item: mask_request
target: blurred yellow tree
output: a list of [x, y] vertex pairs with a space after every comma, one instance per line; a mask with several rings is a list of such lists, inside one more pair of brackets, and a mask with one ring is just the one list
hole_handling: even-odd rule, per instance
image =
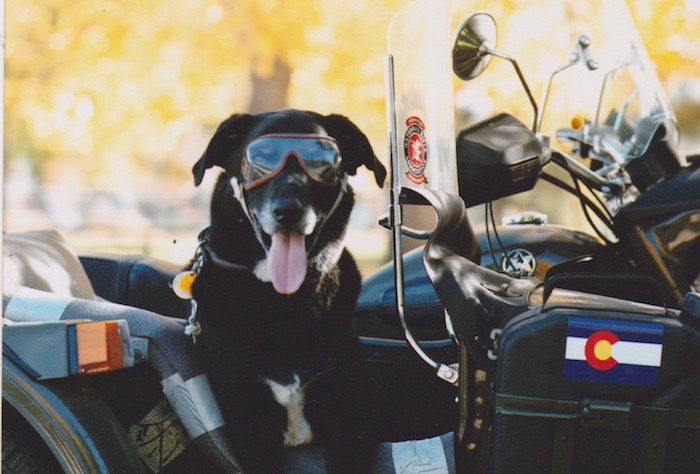
[[[188, 174], [216, 124], [233, 112], [256, 111], [287, 106], [346, 114], [368, 133], [378, 155], [385, 160], [384, 85], [382, 59], [386, 46], [385, 36], [391, 15], [410, 0], [184, 0], [177, 2], [146, 0], [125, 3], [117, 0], [11, 0], [6, 3], [5, 166], [29, 162], [39, 183], [82, 179], [89, 184], [87, 192], [97, 189], [120, 194], [135, 201], [157, 200], [176, 183], [192, 189]], [[700, 76], [700, 1], [651, 0], [644, 2], [630, 2], [651, 55], [668, 90], [683, 88], [688, 78]], [[495, 15], [515, 18], [498, 24], [504, 40], [522, 33], [524, 1], [483, 2]], [[492, 92], [511, 94], [513, 107], [521, 109], [523, 120], [529, 120], [529, 106], [514, 75], [511, 82], [474, 84], [484, 91], [483, 97], [468, 97], [470, 101], [481, 100]], [[681, 124], [699, 124], [700, 97], [675, 103]], [[548, 47], [548, 33], [558, 26], [552, 21], [548, 28], [531, 32], [540, 35], [542, 47]], [[502, 62], [491, 67], [510, 68]]]
[[688, 0], [681, 2], [674, 0], [655, 0], [643, 2], [628, 2], [638, 26], [642, 38], [647, 47], [650, 55], [658, 65], [658, 73], [664, 81], [674, 75], [696, 77], [700, 76], [700, 13], [700, 3], [696, 0]]
[[368, 104], [360, 99], [351, 110], [364, 115], [382, 116], [381, 65], [385, 26], [398, 0], [375, 7], [372, 2], [249, 0], [232, 1], [186, 0], [177, 3], [149, 0], [125, 4], [119, 1], [74, 0], [69, 4], [56, 0], [9, 1], [7, 7], [6, 106], [7, 113], [6, 156], [11, 163], [17, 156], [30, 159], [40, 177], [51, 160], [70, 160], [79, 165], [90, 178], [114, 176], [115, 169], [127, 167], [134, 171], [155, 168], [159, 174], [173, 172], [181, 175], [197, 156], [182, 156], [182, 149], [203, 124], [210, 127], [235, 111], [271, 109], [290, 105], [327, 110], [347, 110], [346, 97], [363, 98], [358, 88], [373, 90]]
[[682, 144], [688, 153], [700, 153], [700, 0], [686, 0], [682, 2], [675, 0], [654, 0], [645, 2], [628, 2], [632, 10], [643, 40], [649, 51], [650, 55], [657, 65], [657, 71], [669, 95], [675, 98], [673, 107], [681, 127]]
[[[237, 85], [245, 83], [247, 58], [231, 52], [230, 45], [237, 40], [236, 16], [231, 16], [230, 28], [220, 26], [213, 30], [223, 14], [202, 2], [191, 1], [179, 2], [176, 8], [166, 2], [138, 2], [125, 6], [123, 2], [113, 1], [74, 0], [68, 6], [63, 2], [50, 0], [27, 2], [10, 2], [7, 7], [6, 107], [8, 111], [8, 159], [34, 150], [54, 159], [77, 160], [89, 176], [102, 175], [127, 162], [149, 166], [166, 163], [179, 146], [185, 130], [213, 115], [226, 115], [234, 106], [243, 107]], [[36, 170], [41, 174], [43, 161], [38, 161]], [[211, 68], [212, 63], [227, 66]], [[205, 112], [198, 104], [207, 104]]]

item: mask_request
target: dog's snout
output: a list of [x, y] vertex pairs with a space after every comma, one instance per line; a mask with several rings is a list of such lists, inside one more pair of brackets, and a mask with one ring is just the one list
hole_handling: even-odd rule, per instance
[[280, 199], [275, 201], [272, 211], [277, 223], [284, 226], [288, 226], [293, 225], [299, 222], [303, 216], [304, 212], [304, 208], [299, 200], [290, 198]]

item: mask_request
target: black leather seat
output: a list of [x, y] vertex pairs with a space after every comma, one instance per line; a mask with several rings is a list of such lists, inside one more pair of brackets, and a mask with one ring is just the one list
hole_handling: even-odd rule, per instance
[[182, 268], [175, 264], [144, 256], [128, 256], [106, 253], [91, 253], [78, 256], [98, 296], [112, 302], [141, 308], [168, 316], [180, 318], [188, 318], [190, 307], [189, 301], [183, 300], [177, 297], [172, 290], [172, 279]]

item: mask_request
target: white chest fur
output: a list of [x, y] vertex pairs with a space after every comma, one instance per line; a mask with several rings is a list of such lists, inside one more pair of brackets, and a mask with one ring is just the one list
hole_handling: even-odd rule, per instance
[[298, 446], [309, 443], [313, 438], [313, 434], [310, 426], [303, 413], [305, 398], [304, 389], [299, 378], [295, 373], [294, 380], [291, 384], [283, 385], [271, 379], [265, 379], [264, 382], [269, 386], [276, 401], [286, 409], [287, 413], [287, 429], [284, 435], [284, 444], [289, 447]]

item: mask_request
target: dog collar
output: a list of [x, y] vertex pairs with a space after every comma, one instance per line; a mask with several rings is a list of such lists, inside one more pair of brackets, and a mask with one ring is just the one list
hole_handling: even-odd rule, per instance
[[201, 334], [201, 326], [197, 318], [198, 305], [192, 294], [192, 286], [199, 275], [203, 266], [208, 262], [212, 262], [216, 265], [229, 270], [247, 271], [248, 267], [228, 261], [217, 254], [210, 246], [208, 236], [209, 232], [209, 228], [205, 228], [198, 236], [198, 245], [194, 256], [192, 265], [190, 269], [179, 273], [173, 279], [172, 287], [175, 294], [182, 299], [189, 300], [191, 305], [190, 311], [185, 328], [185, 334], [191, 336], [195, 344], [196, 342], [196, 337]]

